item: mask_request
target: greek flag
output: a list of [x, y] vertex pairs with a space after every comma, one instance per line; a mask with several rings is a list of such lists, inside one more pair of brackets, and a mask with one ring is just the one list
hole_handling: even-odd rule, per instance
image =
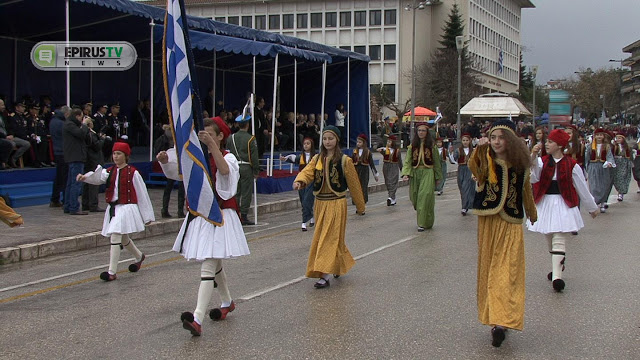
[[499, 49], [498, 60], [498, 71], [499, 73], [503, 73], [503, 51], [501, 45]]
[[191, 76], [190, 66], [191, 58], [187, 23], [183, 0], [168, 0], [163, 42], [163, 78], [169, 118], [172, 125], [180, 173], [183, 180], [191, 214], [200, 216], [217, 225], [222, 225], [223, 218], [214, 193], [208, 165], [208, 157], [204, 153], [195, 130], [197, 123], [194, 118], [194, 113], [199, 115], [198, 111], [194, 111], [194, 104], [198, 108], [199, 103], [194, 103], [191, 98], [195, 95], [195, 101], [199, 102]]

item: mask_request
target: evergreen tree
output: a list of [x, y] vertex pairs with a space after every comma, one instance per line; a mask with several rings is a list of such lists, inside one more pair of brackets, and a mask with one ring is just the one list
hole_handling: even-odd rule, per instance
[[[417, 102], [429, 107], [440, 107], [445, 122], [455, 123], [457, 118], [457, 83], [458, 55], [455, 38], [464, 34], [464, 24], [458, 6], [454, 4], [449, 15], [448, 20], [442, 29], [443, 33], [442, 38], [439, 42], [442, 47], [438, 48], [429, 61], [421, 65], [416, 72]], [[479, 74], [474, 68], [473, 61], [466, 50], [466, 46], [462, 51], [461, 60], [461, 107], [472, 98], [481, 93]]]

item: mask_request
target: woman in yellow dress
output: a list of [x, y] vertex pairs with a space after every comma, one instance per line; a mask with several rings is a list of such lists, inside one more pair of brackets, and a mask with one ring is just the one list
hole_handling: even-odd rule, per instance
[[492, 346], [499, 347], [504, 340], [506, 328], [522, 330], [524, 321], [525, 281], [525, 264], [523, 230], [522, 225], [526, 217], [533, 223], [538, 219], [532, 192], [529, 173], [530, 155], [527, 146], [515, 133], [515, 124], [509, 120], [497, 120], [488, 131], [488, 138], [481, 138], [468, 163], [470, 169], [477, 182], [473, 213], [478, 215], [478, 250], [477, 295], [478, 317], [483, 324], [492, 326]]
[[293, 187], [296, 191], [309, 185], [313, 186], [313, 192], [315, 196], [314, 214], [316, 223], [312, 244], [310, 249], [306, 273], [307, 277], [320, 279], [314, 284], [314, 288], [324, 288], [330, 286], [329, 279], [332, 273], [334, 277], [346, 274], [355, 262], [345, 243], [345, 238], [347, 211], [346, 190], [350, 189], [350, 194], [356, 206], [356, 214], [365, 215], [365, 205], [362, 191], [356, 171], [351, 158], [343, 154], [338, 147], [341, 134], [338, 128], [334, 126], [326, 126], [322, 134], [322, 141], [319, 154], [314, 156], [310, 163], [296, 176]]

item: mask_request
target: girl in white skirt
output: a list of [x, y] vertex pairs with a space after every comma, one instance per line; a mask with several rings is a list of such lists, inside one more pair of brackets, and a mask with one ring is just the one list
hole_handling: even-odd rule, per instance
[[[211, 171], [214, 176], [213, 181], [217, 200], [223, 214], [223, 226], [217, 226], [200, 216], [195, 215], [191, 209], [180, 230], [172, 250], [180, 253], [188, 260], [202, 261], [201, 278], [195, 312], [184, 312], [181, 316], [183, 327], [191, 332], [192, 336], [200, 336], [202, 332], [201, 325], [215, 286], [217, 286], [222, 302], [220, 308], [212, 309], [209, 315], [212, 320], [224, 320], [229, 312], [234, 311], [235, 307], [226, 282], [226, 276], [221, 260], [250, 254], [238, 213], [238, 205], [235, 198], [239, 177], [239, 164], [234, 155], [225, 150], [225, 140], [230, 134], [230, 129], [220, 117], [204, 120], [204, 131], [199, 132], [198, 137], [208, 148]], [[175, 149], [171, 149], [166, 152], [160, 152], [157, 157], [167, 177], [176, 180], [180, 179]]]
[[104, 217], [102, 235], [110, 238], [110, 263], [108, 271], [100, 273], [100, 278], [105, 281], [111, 281], [116, 280], [116, 276], [121, 247], [123, 247], [135, 257], [135, 262], [129, 266], [129, 272], [138, 272], [145, 257], [135, 245], [128, 234], [145, 231], [145, 225], [155, 220], [152, 205], [143, 179], [138, 171], [132, 166], [127, 164], [131, 152], [128, 143], [118, 142], [113, 145], [112, 155], [114, 166], [104, 170], [99, 164], [96, 169], [85, 174], [78, 174], [77, 180], [94, 185], [108, 184], [105, 194], [108, 205]]
[[565, 261], [565, 244], [568, 233], [576, 232], [584, 226], [578, 206], [579, 204], [590, 213], [594, 219], [598, 213], [598, 206], [595, 202], [589, 190], [581, 168], [572, 157], [563, 155], [563, 148], [568, 144], [570, 137], [564, 130], [554, 129], [548, 136], [545, 146], [548, 155], [541, 157], [537, 156], [541, 149], [541, 144], [536, 144], [532, 149], [531, 181], [538, 214], [538, 221], [533, 224], [528, 222], [528, 229], [543, 234], [547, 240], [552, 258], [552, 272], [548, 274], [548, 279], [552, 281], [552, 285], [555, 291], [559, 292], [564, 289], [565, 283], [562, 277]]

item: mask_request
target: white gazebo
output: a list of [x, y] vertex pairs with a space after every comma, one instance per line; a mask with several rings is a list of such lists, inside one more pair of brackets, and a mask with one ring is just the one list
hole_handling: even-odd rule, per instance
[[491, 93], [478, 96], [470, 100], [460, 111], [461, 115], [470, 115], [474, 117], [488, 117], [492, 118], [513, 117], [517, 117], [521, 115], [532, 115], [532, 113], [517, 99], [505, 94], [495, 93]]

